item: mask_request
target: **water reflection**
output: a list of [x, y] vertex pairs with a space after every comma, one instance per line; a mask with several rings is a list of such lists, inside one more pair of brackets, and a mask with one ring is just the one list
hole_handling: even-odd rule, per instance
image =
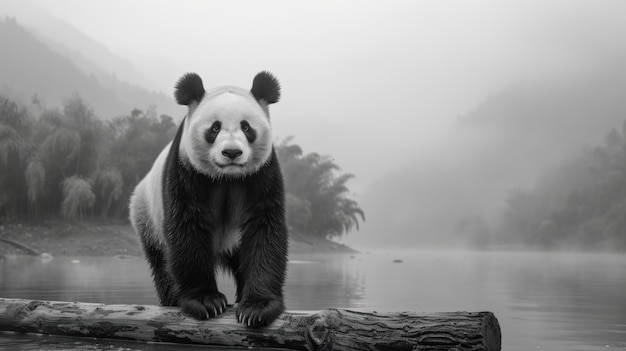
[[[285, 291], [288, 310], [316, 310], [337, 307], [387, 311], [493, 311], [500, 321], [503, 335], [503, 350], [589, 350], [626, 349], [626, 255], [532, 253], [430, 252], [401, 252], [351, 255], [305, 255], [291, 257]], [[56, 258], [48, 262], [24, 258], [0, 262], [0, 296], [6, 297], [112, 303], [157, 303], [147, 265], [142, 258], [118, 259], [106, 258]], [[220, 287], [230, 301], [234, 300], [234, 284], [229, 276], [220, 276]], [[0, 335], [0, 350], [4, 339]]]
[[576, 346], [571, 349], [588, 350], [590, 345], [600, 348], [615, 347], [626, 349], [626, 259], [621, 255], [565, 254], [553, 254], [548, 256], [540, 254], [530, 254], [525, 259], [539, 261], [535, 263], [523, 265], [518, 271], [517, 279], [508, 279], [508, 292], [511, 297], [511, 309], [526, 319], [539, 319], [550, 323], [551, 327], [549, 331], [543, 331], [544, 337], [552, 341], [567, 340]]
[[[6, 297], [122, 304], [126, 303], [143, 304], [158, 304], [158, 299], [154, 290], [148, 266], [143, 258], [136, 257], [120, 259], [108, 257], [58, 257], [48, 261], [27, 257], [18, 257], [12, 260], [0, 261], [0, 297]], [[364, 278], [351, 265], [352, 261], [344, 260], [345, 256], [321, 255], [301, 256], [289, 263], [286, 293], [286, 303], [290, 309], [305, 310], [339, 307], [361, 307], [357, 300], [362, 299], [365, 289]], [[232, 278], [226, 273], [218, 275], [218, 286], [227, 297], [230, 303], [234, 303], [235, 287]]]
[[[38, 335], [39, 336], [13, 334], [0, 332], [0, 350], [15, 351], [63, 351], [67, 350], [88, 351], [169, 351], [192, 350], [198, 350], [198, 346], [162, 343], [144, 343], [124, 341], [97, 339], [88, 339]], [[233, 348], [210, 348], [214, 351], [233, 351]]]
[[30, 299], [44, 299], [55, 300], [112, 303], [127, 303], [154, 304], [158, 302], [153, 289], [149, 271], [147, 266], [142, 258], [132, 258], [120, 259], [109, 257], [95, 257], [83, 258], [57, 257], [48, 261], [26, 257], [18, 257], [0, 263], [0, 296]]
[[288, 272], [286, 288], [286, 304], [290, 310], [314, 310], [332, 308], [353, 308], [364, 307], [362, 300], [365, 294], [365, 277], [359, 270], [359, 263], [345, 255], [302, 255], [295, 261], [291, 260], [288, 266]]

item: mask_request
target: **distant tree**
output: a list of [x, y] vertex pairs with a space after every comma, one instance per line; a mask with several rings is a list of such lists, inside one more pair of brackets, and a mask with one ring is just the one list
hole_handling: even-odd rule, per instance
[[89, 182], [77, 176], [73, 176], [64, 180], [62, 185], [64, 198], [61, 207], [61, 214], [68, 219], [84, 219], [85, 217], [94, 206], [96, 197], [91, 188]]
[[358, 229], [359, 221], [365, 219], [364, 213], [355, 200], [349, 198], [349, 190], [346, 184], [348, 180], [354, 178], [352, 174], [334, 175], [340, 168], [331, 158], [314, 153], [304, 155], [300, 147], [292, 143], [293, 138], [288, 137], [277, 146], [277, 153], [283, 170], [285, 182], [288, 224], [302, 233], [323, 237], [333, 237], [340, 236], [349, 232], [354, 228]]
[[[533, 188], [526, 191], [513, 193], [507, 200], [502, 232], [512, 233], [515, 239], [531, 246], [551, 248], [565, 245], [582, 248], [605, 248], [626, 250], [626, 186], [626, 139], [614, 127], [605, 136], [604, 145], [585, 149], [577, 156], [561, 167], [551, 170], [535, 184]], [[621, 130], [626, 131], [626, 123]]]
[[306, 224], [310, 222], [312, 217], [311, 208], [311, 204], [308, 200], [300, 198], [292, 194], [287, 192], [285, 197], [286, 207], [286, 211], [287, 223], [290, 227], [299, 229], [301, 231], [305, 230]]
[[172, 139], [176, 129], [173, 119], [166, 115], [158, 116], [154, 106], [149, 107], [145, 112], [135, 108], [128, 116], [122, 116], [106, 123], [101, 121], [90, 106], [77, 95], [65, 100], [62, 109], [47, 109], [36, 94], [32, 98], [40, 114], [33, 118], [26, 109], [7, 99], [0, 97], [0, 215], [13, 220], [24, 218], [34, 219], [48, 215], [58, 215], [60, 205], [63, 216], [75, 218], [91, 215], [96, 209], [101, 217], [126, 217], [127, 203], [133, 188], [147, 172], [163, 147]]
[[24, 170], [32, 153], [33, 147], [30, 138], [31, 117], [28, 114], [25, 108], [21, 108], [13, 102], [0, 96], [0, 190], [0, 214], [4, 212], [7, 217], [12, 218], [18, 217], [20, 212], [25, 210], [26, 206], [26, 200], [23, 195], [26, 191], [26, 184], [24, 178]]
[[11, 126], [13, 128], [21, 135], [27, 136], [32, 126], [32, 119], [25, 107], [21, 107], [14, 102], [1, 96], [0, 97], [0, 124]]
[[93, 189], [98, 199], [97, 206], [100, 210], [100, 214], [102, 218], [106, 218], [109, 214], [112, 205], [115, 201], [119, 200], [122, 194], [124, 182], [122, 175], [117, 169], [108, 169], [110, 170], [98, 171], [94, 176], [93, 181]]
[[26, 181], [27, 189], [27, 195], [28, 199], [29, 207], [32, 211], [34, 216], [38, 216], [38, 210], [39, 208], [38, 203], [43, 196], [44, 192], [45, 173], [45, 169], [43, 163], [37, 160], [31, 160], [26, 168], [24, 176]]
[[122, 193], [117, 200], [113, 201], [112, 208], [109, 214], [115, 217], [127, 218], [128, 201], [134, 188], [150, 169], [161, 150], [172, 140], [177, 128], [172, 117], [165, 115], [158, 116], [152, 107], [145, 112], [135, 108], [128, 116], [122, 116], [114, 119], [108, 124], [109, 142], [105, 147], [107, 151], [103, 165], [109, 168], [119, 170], [122, 177]]
[[97, 166], [101, 152], [100, 147], [103, 135], [103, 124], [96, 116], [92, 108], [79, 97], [76, 95], [64, 102], [64, 107], [63, 112], [67, 123], [66, 127], [73, 129], [79, 136], [79, 147], [74, 164], [73, 174], [87, 177], [93, 173]]
[[[345, 184], [350, 179], [354, 177], [352, 174], [346, 174], [336, 177], [332, 176], [328, 176], [335, 167], [321, 167], [326, 169], [325, 174], [319, 174], [319, 178], [328, 178], [321, 185], [319, 193], [313, 195], [311, 200], [312, 215], [316, 220], [310, 221], [309, 228], [313, 233], [329, 237], [341, 236], [342, 234], [350, 232], [354, 228], [358, 229], [359, 225], [359, 219], [365, 220], [364, 212], [359, 207], [356, 201], [347, 197], [349, 190]], [[328, 160], [322, 162], [333, 162]]]
[[76, 168], [75, 166], [78, 162], [80, 152], [81, 140], [80, 134], [75, 130], [64, 127], [58, 127], [41, 143], [40, 150], [48, 164], [49, 168], [57, 168], [59, 175], [64, 177], [73, 175]]
[[5, 169], [14, 165], [11, 161], [17, 160], [21, 161], [25, 159], [28, 154], [29, 148], [28, 144], [15, 128], [9, 125], [0, 124], [0, 163]]

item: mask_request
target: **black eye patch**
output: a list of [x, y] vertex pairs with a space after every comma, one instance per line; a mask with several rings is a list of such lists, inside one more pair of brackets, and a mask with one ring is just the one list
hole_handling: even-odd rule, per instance
[[248, 122], [244, 120], [245, 121], [242, 121], [240, 125], [241, 129], [244, 133], [245, 136], [249, 143], [253, 143], [256, 140], [257, 134], [256, 130], [253, 129]]
[[205, 136], [204, 134], [205, 139], [208, 143], [213, 144], [215, 141], [221, 129], [221, 122], [219, 121], [215, 121], [209, 129], [205, 131]]

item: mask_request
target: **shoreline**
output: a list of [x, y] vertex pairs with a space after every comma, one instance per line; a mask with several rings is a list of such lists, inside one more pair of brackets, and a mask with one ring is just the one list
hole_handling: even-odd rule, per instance
[[[39, 255], [66, 256], [118, 256], [118, 255], [143, 257], [144, 253], [137, 235], [129, 224], [121, 221], [117, 222], [109, 221], [74, 221], [50, 220], [35, 224], [12, 224], [4, 225], [0, 234], [0, 259], [13, 255], [35, 256]], [[297, 232], [291, 231], [289, 235], [289, 253], [297, 254], [320, 253], [356, 253], [359, 252], [345, 245], [326, 239], [307, 236]]]

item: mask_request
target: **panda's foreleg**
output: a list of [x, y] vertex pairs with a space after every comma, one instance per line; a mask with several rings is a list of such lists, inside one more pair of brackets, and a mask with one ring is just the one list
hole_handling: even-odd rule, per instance
[[176, 298], [174, 294], [173, 283], [171, 278], [167, 272], [165, 258], [163, 250], [164, 249], [162, 244], [157, 244], [147, 241], [143, 235], [141, 235], [142, 242], [145, 253], [151, 268], [154, 282], [158, 296], [162, 306], [176, 306]]
[[[183, 228], [182, 225], [169, 236], [167, 258], [168, 270], [174, 280], [178, 306], [180, 306], [183, 312], [197, 319], [206, 319], [215, 317], [225, 310], [227, 303], [226, 297], [217, 289], [216, 274], [216, 258], [209, 253], [213, 252], [208, 233], [200, 228], [190, 227]], [[190, 223], [183, 221], [179, 221], [176, 223]]]
[[287, 253], [287, 230], [281, 215], [277, 215], [280, 211], [259, 215], [247, 223], [243, 233], [239, 250], [239, 266], [235, 275], [237, 285], [237, 296], [238, 304], [236, 312], [238, 321], [253, 327], [262, 327], [271, 323], [285, 310], [283, 298], [283, 287], [286, 273]]
[[136, 191], [132, 198], [130, 208], [130, 219], [133, 227], [140, 239], [145, 254], [151, 269], [154, 283], [161, 304], [165, 306], [175, 306], [176, 300], [173, 294], [173, 287], [171, 279], [167, 273], [164, 260], [163, 245], [159, 243], [155, 240], [156, 236], [154, 232], [152, 221], [145, 206], [145, 202], [141, 196], [141, 191]]

